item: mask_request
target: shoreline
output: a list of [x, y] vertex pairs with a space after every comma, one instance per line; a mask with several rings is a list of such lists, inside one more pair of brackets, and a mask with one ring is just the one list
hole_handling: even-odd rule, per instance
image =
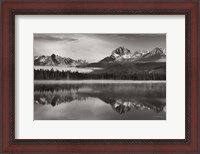
[[144, 83], [150, 83], [148, 84], [155, 83], [166, 83], [166, 80], [34, 80], [34, 84], [56, 84], [54, 83], [59, 84], [81, 84], [85, 83], [89, 84], [98, 83], [119, 83], [117, 84], [123, 83], [121, 84], [126, 83], [137, 83], [135, 84], [139, 83], [137, 84]]

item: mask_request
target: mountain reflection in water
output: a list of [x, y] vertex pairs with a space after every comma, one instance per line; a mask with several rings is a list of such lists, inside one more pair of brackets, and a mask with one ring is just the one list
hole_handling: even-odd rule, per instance
[[114, 120], [166, 120], [166, 83], [109, 83], [111, 84], [106, 83], [86, 84], [88, 83], [80, 84], [41, 84], [34, 84], [34, 120], [65, 120], [70, 119], [75, 120], [79, 120], [83, 119], [88, 120], [107, 120], [105, 119]]

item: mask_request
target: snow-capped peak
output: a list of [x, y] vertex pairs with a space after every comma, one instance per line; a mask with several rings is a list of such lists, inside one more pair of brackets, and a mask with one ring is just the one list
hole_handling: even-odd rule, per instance
[[113, 51], [112, 52], [111, 57], [115, 58], [122, 57], [120, 58], [125, 58], [126, 59], [127, 58], [131, 58], [132, 54], [130, 50], [126, 48], [123, 47], [119, 47]]
[[41, 66], [76, 66], [81, 65], [87, 63], [86, 60], [82, 60], [80, 59], [78, 60], [74, 60], [70, 58], [62, 57], [58, 55], [53, 54], [49, 56], [44, 56], [44, 55], [36, 57], [34, 57], [34, 65]]

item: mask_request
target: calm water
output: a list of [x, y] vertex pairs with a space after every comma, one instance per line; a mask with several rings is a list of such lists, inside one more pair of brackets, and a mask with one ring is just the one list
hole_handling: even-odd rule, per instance
[[37, 120], [166, 120], [166, 82], [147, 82], [121, 81], [92, 81], [48, 81], [35, 81], [34, 88], [34, 119]]

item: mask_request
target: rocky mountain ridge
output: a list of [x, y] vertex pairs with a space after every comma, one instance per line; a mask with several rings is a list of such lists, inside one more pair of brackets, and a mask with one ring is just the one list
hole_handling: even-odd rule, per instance
[[[116, 63], [121, 62], [119, 63], [128, 62], [140, 63], [153, 62], [166, 62], [166, 54], [165, 49], [160, 48], [156, 47], [156, 48], [150, 51], [145, 51], [141, 50], [135, 51], [133, 54], [129, 49], [120, 46], [111, 52], [111, 55], [104, 58], [98, 62], [96, 63], [104, 63], [102, 64], [111, 63]], [[71, 58], [62, 57], [58, 55], [53, 54], [50, 56], [44, 56], [46, 55], [39, 56], [35, 56], [34, 59], [34, 65], [37, 66], [77, 66], [86, 65], [89, 63], [85, 60], [79, 59], [80, 60], [75, 60]]]
[[133, 53], [128, 49], [124, 47], [119, 47], [113, 51], [112, 52], [110, 56], [106, 57], [98, 62], [101, 63], [105, 63], [122, 62], [158, 62], [156, 61], [161, 62], [162, 60], [162, 62], [166, 61], [166, 56], [165, 49], [158, 48], [158, 47], [154, 49], [151, 51], [142, 51], [140, 50], [136, 51]]
[[39, 56], [35, 56], [34, 59], [34, 65], [37, 66], [78, 66], [83, 64], [87, 64], [86, 60], [78, 59], [80, 60], [75, 60], [71, 58], [68, 58], [62, 57], [58, 55], [53, 54], [50, 56], [44, 56], [46, 55]]

